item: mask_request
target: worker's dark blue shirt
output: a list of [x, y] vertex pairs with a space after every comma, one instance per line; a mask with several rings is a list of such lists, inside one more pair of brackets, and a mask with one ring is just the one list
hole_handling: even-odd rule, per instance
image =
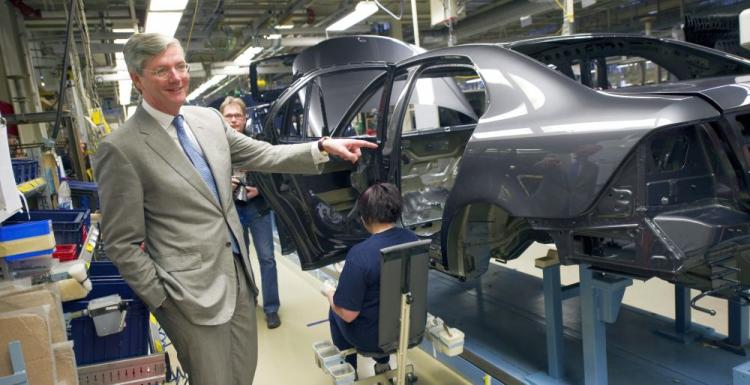
[[336, 320], [347, 340], [360, 350], [371, 351], [380, 351], [377, 347], [378, 333], [379, 297], [381, 249], [392, 246], [418, 240], [417, 236], [409, 230], [395, 227], [380, 233], [374, 234], [364, 241], [354, 246], [347, 255], [345, 264], [339, 279], [338, 287], [334, 295], [334, 304], [348, 310], [361, 312], [349, 325], [341, 319]]

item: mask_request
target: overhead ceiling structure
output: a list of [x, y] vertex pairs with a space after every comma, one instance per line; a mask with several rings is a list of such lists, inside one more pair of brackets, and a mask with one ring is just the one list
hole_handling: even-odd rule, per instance
[[[237, 72], [234, 61], [249, 47], [258, 47], [254, 59], [301, 50], [326, 38], [326, 28], [355, 8], [358, 0], [174, 0], [187, 1], [174, 36], [183, 43], [191, 69], [193, 90], [217, 74], [243, 73], [244, 67]], [[475, 42], [500, 42], [529, 37], [560, 34], [563, 21], [562, 0], [416, 0], [421, 46], [428, 48]], [[686, 14], [736, 13], [750, 6], [750, 1], [728, 0], [586, 0], [575, 4], [575, 32], [646, 32], [661, 36], [670, 36], [679, 26]], [[116, 65], [115, 52], [121, 52], [124, 40], [131, 36], [131, 32], [115, 32], [125, 28], [144, 28], [150, 0], [74, 0], [79, 10], [73, 33], [77, 54], [88, 57], [80, 61], [96, 68], [98, 97], [117, 100]], [[32, 63], [44, 77], [60, 77], [66, 22], [71, 0], [14, 0], [11, 2], [23, 16], [32, 48]], [[381, 33], [413, 42], [411, 5], [409, 1], [384, 0], [379, 3], [396, 16], [401, 16], [399, 21], [382, 9], [362, 22], [344, 31], [334, 34]], [[431, 9], [446, 6], [455, 10], [451, 25], [443, 22], [432, 26]]]

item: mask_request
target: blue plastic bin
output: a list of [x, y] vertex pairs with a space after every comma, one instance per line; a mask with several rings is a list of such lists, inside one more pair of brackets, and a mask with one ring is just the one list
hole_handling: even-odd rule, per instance
[[89, 209], [93, 211], [100, 209], [97, 186], [96, 182], [88, 182], [73, 180], [69, 180], [68, 182], [71, 190], [71, 197], [73, 200], [74, 207]]
[[78, 209], [74, 210], [48, 210], [30, 211], [29, 213], [21, 212], [14, 215], [7, 219], [4, 223], [9, 225], [14, 224], [27, 223], [30, 221], [51, 220], [56, 242], [58, 244], [76, 244], [80, 247], [85, 240], [85, 235], [90, 225], [90, 210], [86, 209]]
[[33, 159], [19, 158], [11, 159], [12, 167], [16, 184], [19, 184], [27, 181], [36, 178], [38, 174], [38, 167], [39, 169], [38, 161]]
[[63, 303], [63, 311], [67, 313], [81, 310], [87, 307], [90, 300], [113, 294], [119, 294], [128, 304], [126, 319], [126, 326], [122, 332], [104, 337], [97, 337], [93, 320], [89, 317], [72, 319], [68, 337], [74, 341], [74, 351], [78, 365], [85, 365], [145, 355], [148, 353], [149, 324], [149, 311], [146, 305], [134, 294], [132, 290], [118, 274], [117, 269], [109, 262], [92, 262], [89, 272], [93, 285], [93, 289], [86, 298], [78, 301]]
[[28, 238], [41, 236], [49, 234], [52, 230], [52, 225], [50, 220], [43, 220], [41, 221], [32, 221], [23, 223], [11, 224], [0, 224], [0, 242], [5, 242], [12, 241], [24, 238]]

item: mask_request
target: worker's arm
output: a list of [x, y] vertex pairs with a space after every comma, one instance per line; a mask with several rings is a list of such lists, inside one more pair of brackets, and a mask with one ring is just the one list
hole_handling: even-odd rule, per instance
[[96, 177], [102, 212], [102, 230], [106, 255], [117, 267], [123, 278], [139, 297], [143, 299], [152, 310], [161, 306], [166, 298], [166, 292], [163, 284], [157, 275], [154, 263], [150, 256], [140, 248], [145, 238], [144, 202], [143, 189], [139, 177], [130, 161], [118, 147], [104, 140], [98, 148], [95, 163]]
[[335, 289], [331, 288], [333, 289], [327, 291], [326, 294], [332, 310], [341, 318], [346, 322], [350, 323], [356, 319], [360, 313], [359, 311], [354, 311], [346, 309], [335, 304], [334, 299]]

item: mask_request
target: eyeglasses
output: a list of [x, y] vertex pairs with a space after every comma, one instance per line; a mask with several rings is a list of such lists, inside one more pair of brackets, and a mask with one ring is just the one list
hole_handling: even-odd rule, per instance
[[[161, 67], [157, 69], [150, 71], [151, 74], [161, 79], [166, 79], [170, 74], [172, 69], [167, 67]], [[172, 68], [179, 74], [186, 74], [189, 70], [190, 66], [186, 63], [182, 63]]]
[[245, 117], [245, 115], [243, 114], [226, 114], [225, 113], [224, 118], [229, 119], [239, 119]]

